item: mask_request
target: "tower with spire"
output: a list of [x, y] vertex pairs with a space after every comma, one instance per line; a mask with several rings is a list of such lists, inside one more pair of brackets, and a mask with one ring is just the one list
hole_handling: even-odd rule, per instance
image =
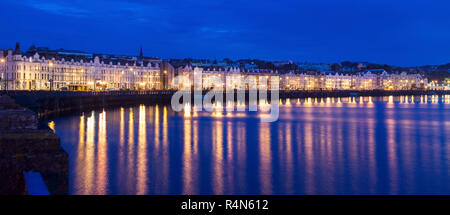
[[20, 43], [18, 42], [17, 41], [16, 46], [14, 51], [14, 55], [21, 55], [22, 53], [21, 54]]

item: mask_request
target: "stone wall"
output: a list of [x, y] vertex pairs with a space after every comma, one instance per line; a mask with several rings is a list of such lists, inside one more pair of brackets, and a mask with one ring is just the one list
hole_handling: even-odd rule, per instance
[[37, 115], [32, 111], [22, 108], [15, 104], [13, 100], [3, 95], [0, 99], [0, 194], [27, 194], [26, 182], [24, 176], [24, 172], [32, 171], [39, 172], [45, 183], [50, 194], [68, 194], [68, 155], [61, 147], [59, 137], [47, 128], [38, 128], [38, 122]]
[[36, 115], [34, 112], [27, 110], [0, 110], [0, 131], [9, 130], [28, 130], [26, 129], [36, 130], [38, 127], [38, 120]]

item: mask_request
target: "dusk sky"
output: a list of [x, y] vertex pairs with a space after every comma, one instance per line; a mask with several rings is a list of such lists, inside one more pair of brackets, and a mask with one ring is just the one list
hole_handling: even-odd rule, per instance
[[320, 0], [310, 1], [288, 0], [273, 1], [257, 0], [153, 0], [146, 1], [132, 0], [74, 0], [70, 1], [54, 0], [2, 0], [0, 4], [1, 34], [0, 48], [11, 48], [19, 41], [25, 50], [31, 45], [80, 50], [98, 53], [137, 55], [140, 46], [143, 46], [145, 55], [166, 58], [197, 58], [220, 59], [227, 57], [232, 59], [255, 58], [269, 60], [286, 60], [333, 63], [346, 60], [355, 61], [365, 61], [404, 66], [431, 64], [444, 64], [450, 62], [450, 2], [446, 0], [359, 0]]

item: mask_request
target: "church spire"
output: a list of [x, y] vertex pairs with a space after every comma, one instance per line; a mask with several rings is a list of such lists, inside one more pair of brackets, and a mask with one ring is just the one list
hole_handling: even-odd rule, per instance
[[21, 53], [20, 44], [18, 41], [16, 44], [16, 49], [15, 47], [14, 54], [16, 55], [20, 55]]
[[140, 54], [139, 56], [142, 60], [143, 56], [143, 49], [141, 45], [140, 50]]

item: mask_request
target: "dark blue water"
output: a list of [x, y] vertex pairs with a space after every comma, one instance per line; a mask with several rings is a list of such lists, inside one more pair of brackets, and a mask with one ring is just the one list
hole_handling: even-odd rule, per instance
[[191, 113], [189, 117], [183, 113], [174, 113], [169, 106], [139, 106], [132, 108], [121, 108], [99, 112], [86, 112], [82, 115], [56, 119], [50, 123], [60, 137], [64, 148], [70, 154], [70, 193], [75, 194], [450, 194], [450, 97], [387, 98], [377, 99], [366, 98], [345, 100], [331, 99], [287, 102], [280, 109], [280, 119], [273, 123], [261, 123], [259, 113]]

